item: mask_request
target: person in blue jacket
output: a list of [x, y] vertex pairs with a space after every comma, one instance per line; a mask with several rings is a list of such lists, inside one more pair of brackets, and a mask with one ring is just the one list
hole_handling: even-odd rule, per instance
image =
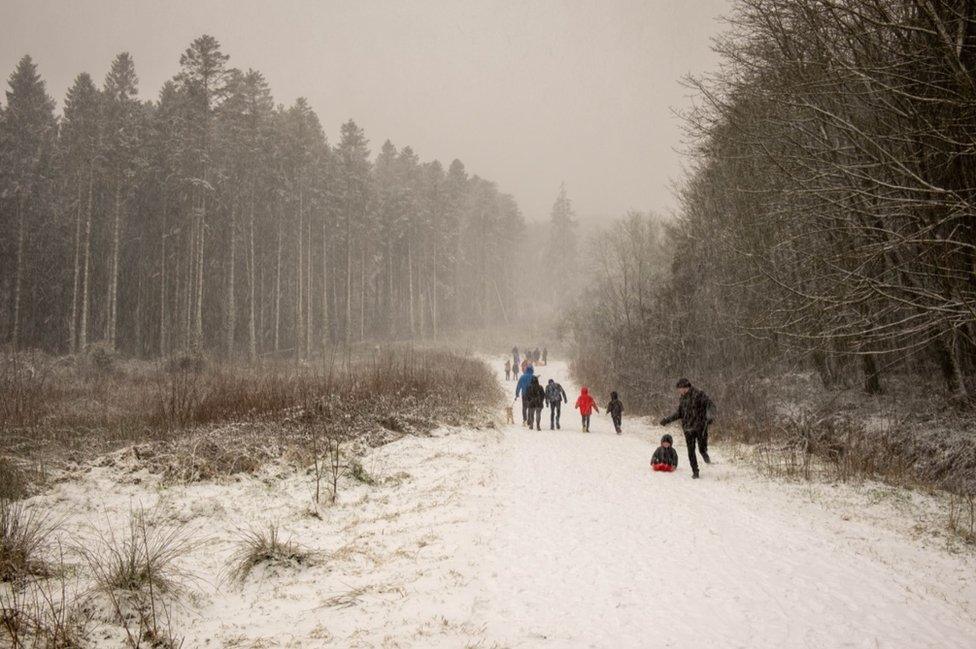
[[517, 400], [522, 395], [522, 405], [523, 425], [527, 424], [528, 418], [527, 400], [525, 397], [534, 375], [534, 369], [532, 365], [528, 365], [523, 373], [519, 378], [516, 386], [515, 397]]

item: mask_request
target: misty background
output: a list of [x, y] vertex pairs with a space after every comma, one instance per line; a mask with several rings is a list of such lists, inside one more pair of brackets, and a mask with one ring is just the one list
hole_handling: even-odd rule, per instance
[[100, 81], [118, 51], [131, 53], [139, 79], [139, 98], [156, 101], [161, 85], [178, 71], [178, 55], [200, 33], [214, 34], [236, 68], [261, 70], [270, 85], [276, 102], [288, 105], [303, 95], [316, 112], [330, 141], [338, 141], [339, 125], [352, 117], [366, 131], [375, 154], [385, 139], [411, 146], [423, 159], [459, 159], [515, 197], [528, 222], [547, 220], [561, 181], [565, 183], [579, 220], [619, 218], [628, 210], [670, 211], [676, 204], [671, 184], [681, 176], [682, 125], [671, 110], [687, 108], [691, 92], [679, 83], [684, 74], [712, 70], [719, 60], [709, 45], [722, 26], [717, 18], [729, 9], [726, 0], [687, 2], [680, 0], [585, 2], [321, 2], [313, 0], [266, 3], [247, 0], [144, 2], [6, 0], [0, 4], [0, 22], [7, 27], [0, 43], [0, 68], [10, 72], [24, 54], [31, 54], [61, 114], [66, 91], [79, 71], [89, 71]]

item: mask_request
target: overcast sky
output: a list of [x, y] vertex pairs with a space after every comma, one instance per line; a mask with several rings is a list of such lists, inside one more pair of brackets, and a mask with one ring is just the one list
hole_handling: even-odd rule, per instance
[[729, 0], [527, 0], [517, 1], [460, 0], [392, 2], [312, 0], [0, 0], [0, 69], [8, 76], [23, 53], [31, 53], [60, 108], [66, 90], [77, 73], [85, 70], [101, 81], [115, 53], [128, 50], [134, 58], [143, 98], [155, 98], [163, 82], [177, 73], [179, 56], [194, 37], [207, 32], [218, 38], [233, 67], [259, 69], [268, 78], [277, 102], [289, 104], [298, 96], [308, 97], [332, 142], [337, 138], [339, 125], [351, 116], [365, 129], [375, 152], [386, 138], [398, 146], [411, 145], [423, 160], [460, 158], [471, 172], [495, 181], [515, 197], [529, 220], [545, 219], [562, 180], [581, 217], [617, 216], [629, 209], [668, 211], [674, 204], [670, 182], [681, 175], [680, 125], [670, 110], [688, 105], [688, 92], [678, 84], [682, 74], [711, 70], [717, 62], [709, 47]]

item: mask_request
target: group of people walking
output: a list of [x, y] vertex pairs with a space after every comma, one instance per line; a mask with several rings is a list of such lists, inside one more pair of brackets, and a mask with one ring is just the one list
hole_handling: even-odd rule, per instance
[[520, 353], [519, 349], [516, 345], [512, 350], [512, 361], [506, 359], [505, 366], [505, 372], [506, 380], [517, 380], [520, 374], [525, 372], [526, 368], [530, 365], [547, 365], [548, 355], [548, 349], [544, 346], [541, 350], [537, 347], [533, 350], [527, 350], [523, 357]]
[[[568, 404], [568, 397], [563, 386], [550, 377], [544, 387], [531, 362], [521, 364], [517, 347], [513, 350], [513, 358], [505, 362], [506, 380], [516, 380], [515, 400], [522, 399], [522, 423], [530, 429], [541, 430], [542, 410], [548, 406], [550, 418], [550, 430], [560, 430], [560, 417], [563, 404]], [[694, 387], [688, 379], [682, 378], [675, 384], [680, 399], [676, 411], [661, 420], [659, 425], [666, 426], [675, 421], [681, 421], [693, 478], [697, 479], [700, 475], [697, 452], [706, 464], [711, 462], [708, 452], [708, 429], [714, 420], [714, 404], [706, 393]], [[660, 446], [653, 454], [651, 464], [655, 471], [674, 471], [678, 464], [678, 455], [674, 448], [672, 435], [664, 434]], [[587, 387], [582, 387], [575, 403], [575, 409], [579, 410], [583, 432], [590, 432], [590, 419], [593, 412], [599, 413], [599, 408]], [[605, 410], [611, 417], [617, 435], [622, 433], [623, 404], [616, 391], [612, 391]], [[539, 358], [546, 359], [548, 353], [544, 350]]]

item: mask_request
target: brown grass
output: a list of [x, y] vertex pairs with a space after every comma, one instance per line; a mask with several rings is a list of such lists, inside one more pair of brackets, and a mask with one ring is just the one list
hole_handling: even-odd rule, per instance
[[240, 532], [239, 546], [229, 560], [229, 576], [234, 582], [243, 583], [256, 568], [263, 565], [272, 567], [281, 566], [295, 567], [308, 564], [312, 557], [311, 553], [297, 544], [283, 537], [279, 525], [272, 523], [265, 528], [254, 528]]
[[[5, 457], [49, 467], [63, 462], [80, 461], [126, 446], [148, 443], [170, 445], [164, 451], [192, 461], [174, 474], [186, 479], [211, 477], [214, 464], [218, 473], [254, 470], [247, 452], [236, 452], [228, 437], [275, 439], [274, 429], [316, 421], [340, 422], [354, 414], [356, 422], [366, 422], [363, 432], [379, 442], [393, 434], [425, 433], [438, 424], [460, 424], [482, 419], [486, 409], [495, 405], [501, 394], [489, 368], [479, 361], [447, 353], [406, 348], [390, 348], [362, 353], [343, 362], [306, 364], [273, 360], [255, 365], [217, 363], [197, 357], [179, 357], [155, 362], [119, 359], [103, 350], [83, 356], [56, 359], [36, 353], [7, 354], [0, 359], [0, 388], [12, 395], [0, 407], [0, 486], [21, 494], [33, 476], [27, 476]], [[193, 464], [194, 457], [207, 462]]]

